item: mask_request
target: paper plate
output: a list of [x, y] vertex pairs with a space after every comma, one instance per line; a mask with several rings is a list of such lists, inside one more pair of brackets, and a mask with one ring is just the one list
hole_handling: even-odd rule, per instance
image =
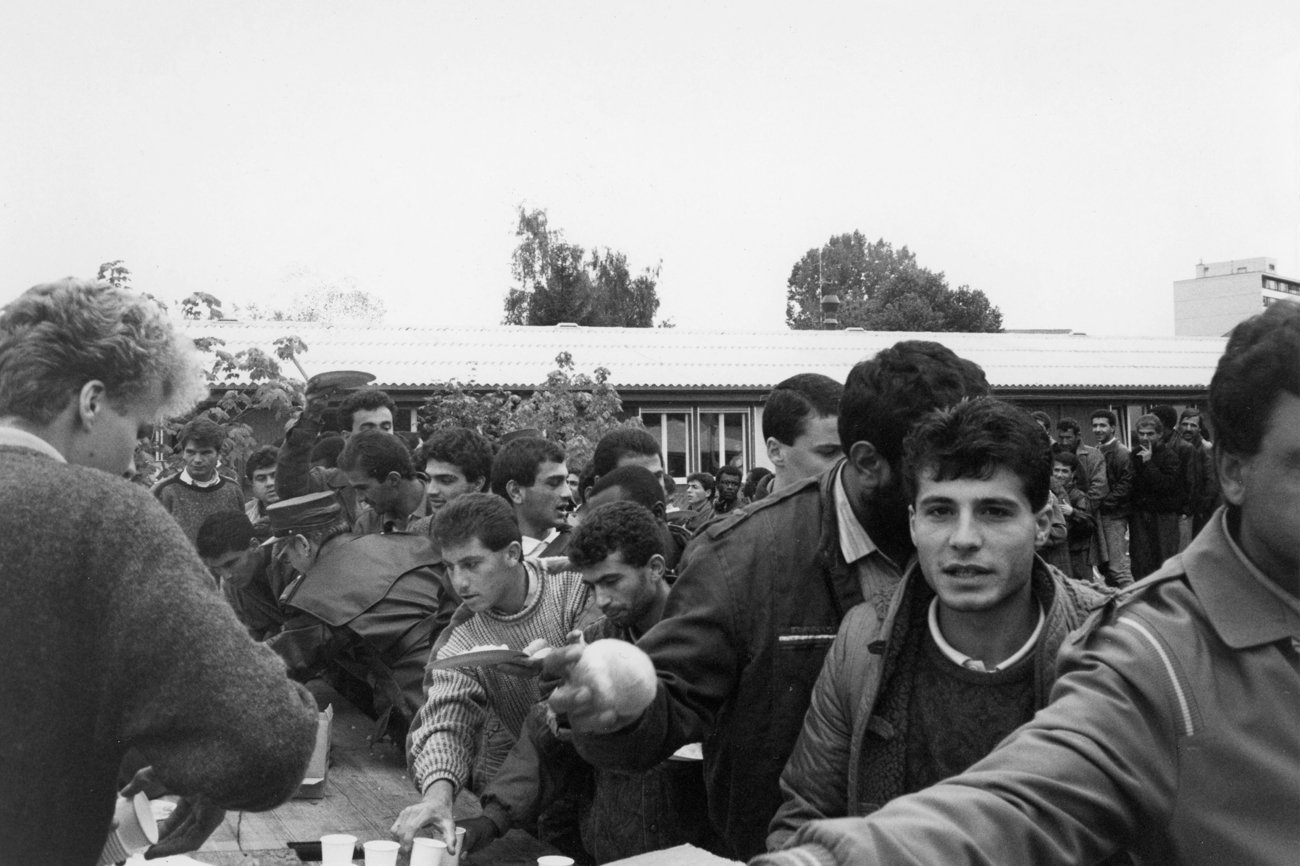
[[488, 667], [504, 663], [525, 661], [530, 658], [527, 654], [517, 650], [503, 649], [472, 651], [434, 661], [428, 664], [428, 669], [442, 670], [463, 667]]
[[362, 371], [341, 370], [322, 373], [312, 376], [307, 382], [307, 389], [313, 391], [355, 389], [374, 381], [376, 377], [372, 374]]
[[697, 742], [684, 745], [671, 755], [669, 760], [686, 761], [703, 761], [702, 744]]

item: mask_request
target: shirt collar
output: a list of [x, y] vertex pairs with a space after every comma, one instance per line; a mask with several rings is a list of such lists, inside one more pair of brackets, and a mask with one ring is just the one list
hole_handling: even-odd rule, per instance
[[0, 425], [0, 446], [24, 448], [30, 450], [36, 451], [59, 462], [66, 463], [65, 457], [53, 446], [45, 440], [36, 435], [12, 426]]
[[1183, 570], [1214, 629], [1225, 643], [1236, 650], [1271, 643], [1300, 634], [1300, 615], [1273, 592], [1269, 580], [1246, 556], [1231, 536], [1228, 526], [1228, 508], [1222, 507], [1182, 555]]
[[205, 488], [213, 486], [219, 483], [221, 479], [220, 474], [214, 471], [213, 477], [207, 481], [201, 482], [194, 479], [188, 472], [188, 468], [183, 468], [180, 474], [180, 480], [184, 483], [194, 487]]
[[970, 670], [991, 673], [1007, 669], [1028, 655], [1035, 648], [1044, 627], [1045, 615], [1043, 608], [1039, 604], [1039, 616], [1034, 630], [1024, 645], [1015, 653], [992, 668], [986, 667], [983, 661], [969, 656], [952, 647], [944, 638], [939, 627], [937, 611], [938, 607], [938, 595], [931, 600], [928, 613], [928, 621], [931, 634], [937, 646], [947, 658], [962, 667]]
[[852, 509], [847, 491], [844, 485], [843, 463], [841, 463], [838, 476], [833, 483], [833, 493], [838, 529], [840, 547], [846, 563], [851, 564], [877, 551], [877, 547], [858, 520]]

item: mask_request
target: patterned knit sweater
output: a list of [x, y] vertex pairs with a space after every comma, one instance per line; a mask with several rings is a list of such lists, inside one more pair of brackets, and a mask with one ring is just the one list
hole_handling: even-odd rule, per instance
[[152, 491], [180, 525], [192, 544], [196, 542], [198, 532], [204, 521], [209, 515], [224, 511], [245, 511], [244, 496], [239, 485], [220, 475], [216, 484], [204, 487], [186, 483], [179, 474], [156, 484]]
[[[513, 736], [517, 738], [530, 708], [541, 699], [538, 681], [506, 675], [492, 668], [466, 668], [432, 671], [426, 673], [427, 698], [415, 721], [408, 740], [408, 760], [416, 786], [423, 793], [438, 779], [449, 779], [458, 789], [466, 783], [473, 763], [480, 730], [490, 706]], [[553, 646], [563, 646], [567, 633], [576, 626], [588, 602], [588, 589], [577, 572], [547, 573], [537, 560], [525, 559], [530, 581], [541, 582], [536, 598], [517, 614], [505, 616], [490, 612], [478, 613], [456, 627], [436, 656], [440, 659], [469, 651], [476, 646], [505, 644], [512, 649], [521, 649], [540, 637]]]

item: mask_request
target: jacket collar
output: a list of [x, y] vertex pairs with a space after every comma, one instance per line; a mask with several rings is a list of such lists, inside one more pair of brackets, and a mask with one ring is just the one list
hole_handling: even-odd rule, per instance
[[1216, 633], [1230, 647], [1238, 650], [1267, 644], [1296, 636], [1300, 620], [1260, 582], [1267, 579], [1245, 556], [1228, 532], [1227, 507], [1221, 507], [1204, 529], [1181, 556], [1181, 567]]

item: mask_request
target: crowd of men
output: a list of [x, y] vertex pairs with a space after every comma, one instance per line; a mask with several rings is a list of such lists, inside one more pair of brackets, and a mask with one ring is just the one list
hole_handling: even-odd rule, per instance
[[[1077, 419], [1052, 420], [993, 397], [982, 369], [936, 342], [903, 341], [855, 365], [843, 384], [816, 373], [791, 376], [768, 394], [762, 422], [770, 473], [729, 465], [691, 476], [677, 497], [657, 440], [633, 424], [606, 434], [582, 468], [540, 430], [521, 430], [492, 442], [472, 428], [443, 428], [416, 442], [394, 432], [395, 403], [380, 389], [312, 385], [282, 440], [254, 450], [238, 479], [223, 466], [224, 428], [200, 415], [175, 436], [180, 469], [145, 491], [127, 482], [136, 440], [155, 419], [187, 410], [199, 396], [193, 348], [151, 301], [107, 286], [69, 281], [34, 287], [0, 314], [0, 446], [6, 526], [0, 554], [0, 635], [13, 660], [42, 647], [35, 663], [9, 666], [0, 725], [0, 820], [23, 863], [92, 863], [110, 824], [113, 791], [150, 785], [183, 798], [152, 854], [194, 850], [231, 809], [272, 809], [298, 784], [315, 738], [315, 702], [302, 684], [321, 677], [375, 719], [372, 736], [404, 744], [415, 791], [391, 831], [407, 848], [418, 833], [456, 841], [455, 801], [468, 790], [481, 801], [482, 817], [460, 822], [470, 852], [519, 826], [587, 865], [683, 844], [766, 865], [874, 863], [1293, 862], [1300, 843], [1300, 469], [1300, 307], [1279, 304], [1235, 329], [1210, 387], [1208, 413], [1158, 406], [1135, 420], [1132, 451], [1117, 440], [1121, 419], [1105, 408], [1088, 418], [1098, 446], [1085, 445]], [[501, 645], [524, 653], [501, 665], [467, 666], [457, 656]]]

